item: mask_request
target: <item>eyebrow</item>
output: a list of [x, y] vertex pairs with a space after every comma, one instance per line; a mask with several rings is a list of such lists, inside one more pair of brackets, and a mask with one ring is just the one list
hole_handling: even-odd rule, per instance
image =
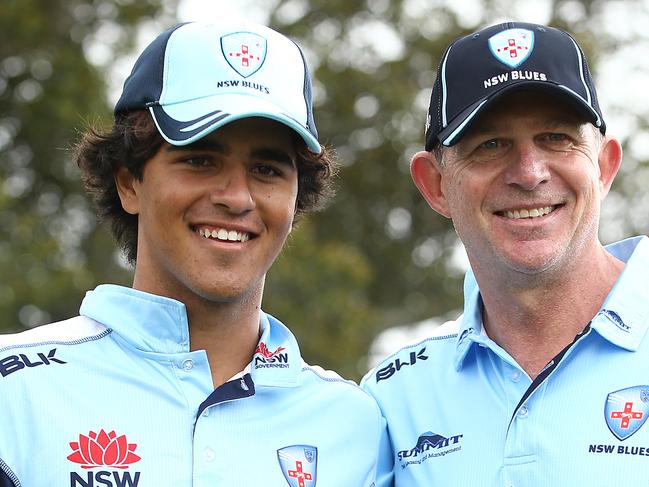
[[[206, 151], [215, 152], [225, 155], [229, 155], [231, 151], [228, 147], [218, 141], [207, 139], [201, 139], [187, 145], [181, 146], [177, 146], [169, 144], [166, 149], [169, 152], [193, 151], [196, 152]], [[296, 163], [293, 157], [283, 150], [269, 147], [259, 147], [251, 149], [250, 156], [253, 159], [257, 159], [276, 162], [289, 167], [296, 168]]]

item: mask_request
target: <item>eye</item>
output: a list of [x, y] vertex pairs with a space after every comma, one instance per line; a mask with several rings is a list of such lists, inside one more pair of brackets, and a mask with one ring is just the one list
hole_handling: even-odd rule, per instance
[[556, 142], [560, 142], [563, 141], [567, 139], [567, 135], [566, 134], [558, 133], [551, 133], [547, 136], [550, 141]]
[[565, 133], [556, 133], [552, 132], [544, 134], [541, 140], [545, 141], [548, 146], [557, 149], [567, 149], [573, 145], [574, 139], [569, 135]]
[[270, 177], [274, 177], [281, 176], [282, 172], [278, 168], [273, 165], [269, 164], [258, 164], [253, 167], [252, 172], [260, 175]]
[[501, 146], [501, 143], [499, 139], [490, 139], [480, 144], [479, 148], [486, 149], [495, 149]]
[[194, 167], [203, 167], [208, 166], [214, 164], [211, 158], [207, 156], [201, 155], [192, 155], [182, 158], [182, 162]]

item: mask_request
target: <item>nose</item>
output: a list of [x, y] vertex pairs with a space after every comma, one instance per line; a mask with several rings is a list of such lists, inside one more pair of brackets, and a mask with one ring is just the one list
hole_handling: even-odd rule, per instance
[[551, 175], [549, 167], [548, 154], [536, 147], [532, 141], [531, 143], [520, 144], [512, 155], [512, 159], [506, 169], [505, 175], [507, 184], [516, 186], [527, 191], [534, 190], [540, 185], [550, 180]]
[[212, 204], [225, 208], [230, 212], [234, 214], [239, 214], [247, 212], [254, 209], [255, 205], [248, 178], [248, 172], [245, 167], [236, 167], [232, 168], [224, 168], [216, 177], [217, 179], [212, 187], [210, 194], [210, 200]]

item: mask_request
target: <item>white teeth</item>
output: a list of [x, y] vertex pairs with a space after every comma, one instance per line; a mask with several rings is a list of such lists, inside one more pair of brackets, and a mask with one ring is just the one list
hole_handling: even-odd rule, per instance
[[200, 228], [198, 233], [203, 237], [216, 239], [226, 241], [236, 241], [245, 242], [249, 240], [250, 236], [248, 233], [238, 232], [234, 230], [228, 230], [221, 228], [212, 230]]
[[505, 217], [515, 219], [526, 218], [533, 218], [543, 216], [548, 214], [552, 211], [552, 207], [548, 206], [546, 207], [531, 209], [525, 209], [509, 211], [505, 211]]

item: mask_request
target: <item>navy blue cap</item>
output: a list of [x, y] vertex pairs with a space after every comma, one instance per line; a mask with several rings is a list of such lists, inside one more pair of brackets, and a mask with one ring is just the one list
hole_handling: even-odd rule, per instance
[[530, 23], [510, 22], [489, 27], [456, 40], [448, 47], [441, 60], [432, 93], [426, 126], [426, 150], [430, 151], [438, 143], [448, 146], [457, 143], [471, 122], [495, 101], [504, 95], [520, 89], [548, 91], [563, 98], [578, 110], [583, 112], [591, 123], [605, 133], [606, 128], [597, 99], [595, 88], [582, 49], [572, 36], [559, 29]]

